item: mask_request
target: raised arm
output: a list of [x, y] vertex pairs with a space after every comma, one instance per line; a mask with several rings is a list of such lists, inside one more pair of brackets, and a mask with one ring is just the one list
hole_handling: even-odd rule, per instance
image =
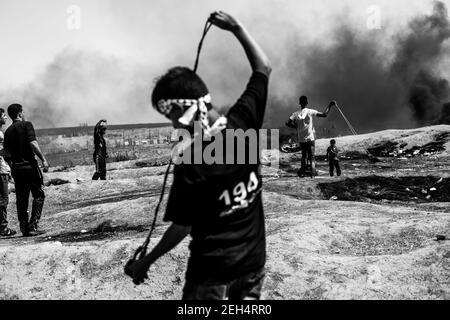
[[332, 106], [336, 106], [336, 101], [331, 101], [327, 108], [324, 112], [321, 113], [317, 113], [316, 117], [323, 117], [323, 118], [327, 117], [328, 114]]
[[218, 27], [233, 33], [241, 44], [251, 65], [253, 71], [257, 71], [269, 76], [272, 70], [269, 59], [263, 50], [240, 22], [230, 15], [222, 11], [216, 11], [210, 15], [209, 21]]

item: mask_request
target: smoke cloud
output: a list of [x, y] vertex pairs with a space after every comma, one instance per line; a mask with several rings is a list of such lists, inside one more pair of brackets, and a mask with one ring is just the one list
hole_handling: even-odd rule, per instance
[[[280, 110], [293, 111], [300, 95], [304, 94], [308, 96], [312, 107], [322, 111], [331, 100], [336, 100], [359, 133], [390, 128], [405, 128], [442, 123], [449, 123], [449, 99], [450, 89], [448, 81], [439, 75], [437, 68], [441, 60], [448, 51], [445, 42], [450, 36], [450, 28], [446, 6], [441, 2], [435, 2], [431, 14], [417, 17], [410, 21], [406, 29], [398, 31], [391, 39], [377, 31], [362, 33], [341, 19], [331, 36], [333, 44], [325, 46], [320, 43], [311, 45], [293, 47], [288, 56], [291, 66], [285, 73], [296, 86], [294, 94], [279, 96], [273, 93], [270, 103], [273, 109], [266, 121], [267, 127], [282, 126], [289, 112], [280, 112]], [[332, 112], [327, 119], [316, 121], [319, 135], [332, 135], [350, 133], [338, 112]]]
[[[413, 17], [409, 23], [398, 29], [388, 31], [389, 21], [384, 23], [387, 28], [371, 31], [347, 17], [352, 9], [345, 9], [345, 13], [327, 11], [323, 13], [320, 4], [312, 11], [314, 1], [307, 4], [286, 1], [266, 2], [264, 6], [242, 9], [241, 2], [231, 1], [229, 11], [236, 14], [267, 52], [273, 64], [265, 126], [271, 128], [282, 127], [291, 113], [297, 110], [299, 95], [308, 95], [311, 106], [322, 111], [331, 100], [337, 100], [339, 105], [359, 133], [392, 128], [409, 128], [425, 125], [450, 122], [449, 83], [441, 73], [440, 65], [448, 50], [447, 40], [450, 36], [450, 26], [446, 6], [441, 2], [435, 2], [431, 13]], [[173, 3], [160, 1], [156, 4], [144, 1], [126, 3], [110, 2], [107, 11], [110, 31], [104, 37], [110, 34], [119, 38], [121, 54], [107, 54], [103, 51], [70, 46], [59, 52], [45, 68], [28, 82], [11, 89], [0, 88], [0, 102], [3, 107], [16, 101], [25, 107], [26, 115], [38, 127], [71, 126], [86, 122], [92, 124], [105, 117], [111, 123], [138, 123], [165, 120], [150, 107], [150, 95], [154, 79], [170, 67], [177, 65], [192, 66], [203, 25], [202, 17], [206, 18], [211, 9], [207, 6], [199, 8], [198, 3], [183, 3], [183, 10], [173, 10]], [[199, 73], [208, 85], [216, 105], [221, 106], [223, 111], [234, 102], [242, 91], [250, 73], [250, 69], [242, 49], [232, 35], [213, 27], [205, 40], [200, 60]], [[337, 111], [332, 111], [328, 118], [315, 121], [320, 136], [348, 134], [349, 130]], [[312, 12], [321, 11], [316, 27], [312, 28], [313, 14], [308, 21], [307, 6]], [[210, 6], [221, 7], [220, 2], [216, 1]]]
[[446, 51], [444, 45], [445, 41], [450, 38], [450, 25], [447, 10], [445, 6], [442, 2], [435, 2], [432, 15], [416, 18], [410, 24], [408, 34], [400, 38], [398, 42], [398, 47], [397, 56], [392, 68], [394, 74], [400, 77], [403, 83], [409, 90], [408, 101], [412, 109], [413, 116], [419, 125], [424, 125], [437, 123], [441, 119], [440, 115], [443, 104], [449, 100], [450, 89], [448, 81], [438, 75], [435, 69], [439, 60]]
[[5, 93], [0, 93], [0, 99], [5, 105], [17, 101], [23, 105], [26, 117], [35, 123], [37, 127], [45, 128], [61, 126], [74, 126], [85, 122], [94, 123], [102, 118], [126, 119], [138, 123], [145, 122], [143, 115], [153, 110], [142, 106], [148, 106], [150, 86], [147, 67], [94, 52], [82, 51], [71, 48], [67, 48], [57, 55], [54, 59], [36, 79], [24, 86]]

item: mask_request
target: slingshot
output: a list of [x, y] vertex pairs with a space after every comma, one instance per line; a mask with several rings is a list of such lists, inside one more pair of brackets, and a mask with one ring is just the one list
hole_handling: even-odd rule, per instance
[[[160, 207], [164, 197], [168, 177], [172, 163], [172, 159], [171, 159], [165, 173], [163, 183], [162, 190], [159, 199], [158, 203], [155, 209], [153, 220], [150, 230], [142, 246], [138, 247], [130, 260], [126, 264], [124, 268], [124, 273], [132, 278], [132, 272], [129, 267], [132, 263], [145, 257], [146, 256], [151, 237], [156, 226], [157, 217], [159, 212]], [[198, 66], [200, 55], [204, 40], [208, 32], [212, 25], [209, 17], [207, 21], [206, 21], [202, 36], [198, 46], [197, 53], [193, 70], [196, 74]], [[133, 282], [137, 285], [140, 283], [133, 278]]]

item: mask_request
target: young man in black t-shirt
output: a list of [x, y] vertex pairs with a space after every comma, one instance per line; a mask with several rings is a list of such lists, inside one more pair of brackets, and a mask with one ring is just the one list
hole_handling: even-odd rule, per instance
[[[34, 128], [31, 122], [25, 120], [24, 112], [22, 106], [18, 104], [13, 104], [8, 107], [8, 114], [13, 122], [6, 131], [4, 137], [4, 149], [9, 155], [7, 159], [10, 163], [15, 184], [17, 213], [21, 232], [25, 237], [38, 235], [44, 233], [38, 227], [44, 205], [45, 195], [43, 187], [43, 176], [36, 159], [36, 156], [43, 162], [44, 172], [48, 171], [49, 166], [37, 142]], [[28, 217], [28, 206], [30, 191], [33, 198], [32, 204], [31, 217]]]
[[[226, 161], [227, 154], [223, 154], [223, 163], [205, 164], [176, 164], [174, 171], [174, 180], [170, 193], [164, 220], [173, 222], [160, 241], [146, 257], [133, 263], [129, 268], [136, 283], [142, 283], [147, 276], [148, 269], [157, 259], [172, 249], [189, 234], [193, 237], [189, 247], [191, 252], [187, 267], [183, 298], [189, 300], [222, 299], [259, 299], [263, 280], [266, 254], [264, 215], [261, 194], [262, 180], [261, 182], [259, 155], [254, 163], [250, 161], [251, 154], [243, 164], [231, 164]], [[257, 130], [261, 128], [266, 105], [268, 80], [271, 70], [270, 63], [264, 52], [240, 23], [231, 16], [221, 11], [211, 14], [210, 21], [215, 25], [234, 34], [245, 50], [253, 71], [245, 91], [225, 117], [221, 117], [212, 107], [207, 87], [193, 71], [181, 67], [173, 68], [157, 82], [152, 95], [152, 102], [158, 111], [170, 118], [176, 128], [184, 128], [192, 132], [193, 120], [198, 118], [205, 136], [222, 136], [225, 145], [230, 142], [223, 129]], [[209, 141], [203, 141], [202, 150], [208, 147]], [[245, 151], [250, 152], [250, 144], [247, 140]]]

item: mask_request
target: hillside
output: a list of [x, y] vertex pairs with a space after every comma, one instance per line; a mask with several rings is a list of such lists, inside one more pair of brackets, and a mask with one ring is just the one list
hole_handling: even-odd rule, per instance
[[[319, 178], [297, 178], [296, 170], [299, 166], [299, 154], [280, 153], [280, 168], [263, 166], [264, 188], [263, 196], [266, 218], [267, 242], [267, 275], [263, 292], [263, 299], [450, 299], [450, 241], [436, 241], [436, 235], [450, 236], [450, 126], [444, 125], [410, 130], [391, 130], [362, 135], [337, 138], [337, 144], [348, 157], [342, 159], [343, 176], [331, 178], [327, 174], [327, 163], [318, 161]], [[144, 285], [136, 286], [123, 273], [123, 267], [133, 251], [142, 243], [150, 226], [161, 187], [165, 166], [151, 166], [152, 158], [108, 164], [108, 181], [90, 181], [94, 166], [78, 166], [70, 168], [53, 168], [45, 175], [47, 200], [41, 225], [48, 233], [36, 238], [0, 239], [0, 299], [180, 299], [184, 280], [184, 273], [189, 252], [187, 239], [151, 267], [148, 279]], [[388, 142], [397, 143], [397, 151], [385, 157], [379, 156], [379, 162], [350, 156]], [[16, 230], [15, 195], [10, 193], [9, 224]], [[158, 241], [167, 226], [159, 216], [156, 230], [150, 246]], [[420, 148], [435, 142], [444, 149], [436, 152], [422, 152]], [[317, 144], [318, 154], [323, 154], [329, 140], [319, 140]], [[52, 185], [57, 179], [68, 180], [66, 184]], [[265, 158], [276, 155], [273, 151], [265, 153]], [[403, 152], [414, 150], [407, 158]]]

